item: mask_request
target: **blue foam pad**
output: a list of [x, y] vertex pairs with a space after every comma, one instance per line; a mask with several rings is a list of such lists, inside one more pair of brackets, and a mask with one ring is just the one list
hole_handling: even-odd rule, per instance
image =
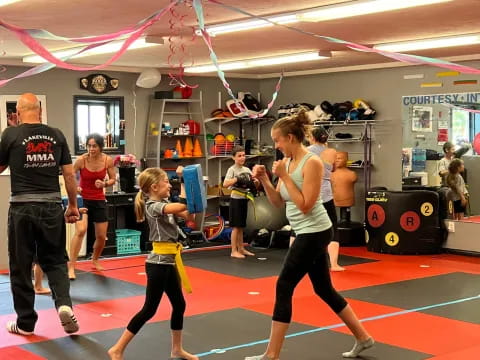
[[207, 200], [205, 191], [205, 187], [203, 183], [203, 178], [201, 166], [198, 164], [186, 166], [183, 171], [184, 184], [185, 188], [188, 212], [193, 213], [197, 213], [201, 212], [205, 210], [207, 206]]
[[[77, 206], [78, 208], [82, 208], [83, 206], [83, 198], [79, 195], [77, 195]], [[62, 196], [62, 202], [64, 207], [66, 208], [68, 204], [68, 197], [64, 196]]]

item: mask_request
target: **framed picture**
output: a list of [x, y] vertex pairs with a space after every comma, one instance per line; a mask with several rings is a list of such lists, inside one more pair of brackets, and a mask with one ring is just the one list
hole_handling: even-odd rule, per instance
[[432, 118], [433, 108], [424, 106], [413, 106], [412, 113], [412, 131], [423, 132], [432, 132], [433, 130]]
[[[0, 95], [0, 133], [4, 129], [10, 126], [15, 126], [18, 122], [16, 111], [16, 104], [18, 99], [20, 95]], [[46, 95], [37, 95], [38, 100], [39, 99], [42, 110], [41, 117], [42, 115], [42, 123], [47, 124], [47, 110]]]

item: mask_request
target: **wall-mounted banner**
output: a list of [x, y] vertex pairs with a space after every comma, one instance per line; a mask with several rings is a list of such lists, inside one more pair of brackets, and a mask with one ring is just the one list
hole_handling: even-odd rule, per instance
[[403, 76], [403, 79], [407, 80], [418, 79], [422, 79], [424, 78], [424, 74], [408, 74]]
[[441, 82], [431, 82], [429, 83], [421, 83], [420, 86], [421, 88], [432, 87], [442, 87], [443, 85], [443, 83]]
[[95, 94], [104, 94], [108, 92], [113, 90], [117, 90], [119, 86], [119, 80], [114, 78], [109, 77], [108, 75], [102, 74], [92, 74], [86, 77], [80, 78], [80, 88], [88, 91]]
[[407, 106], [410, 105], [423, 105], [440, 104], [447, 103], [445, 104], [460, 103], [480, 103], [480, 92], [469, 92], [467, 93], [443, 94], [424, 95], [406, 96], [403, 97], [403, 105]]
[[478, 81], [476, 80], [459, 80], [452, 83], [455, 85], [477, 85]]
[[437, 72], [436, 76], [439, 77], [443, 77], [456, 76], [460, 75], [460, 72], [456, 71], [447, 71], [445, 72]]

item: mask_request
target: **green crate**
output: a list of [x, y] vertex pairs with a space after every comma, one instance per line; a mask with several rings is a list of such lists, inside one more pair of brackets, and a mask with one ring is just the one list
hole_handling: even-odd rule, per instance
[[119, 229], [115, 231], [116, 235], [117, 254], [137, 254], [141, 252], [140, 245], [140, 240], [141, 232], [139, 231], [128, 229]]

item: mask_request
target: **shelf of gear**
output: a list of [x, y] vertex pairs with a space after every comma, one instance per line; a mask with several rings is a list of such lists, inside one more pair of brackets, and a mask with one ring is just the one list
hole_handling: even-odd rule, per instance
[[[373, 126], [379, 121], [373, 120], [354, 120], [345, 122], [333, 121], [318, 121], [314, 123], [314, 126], [324, 126], [329, 134], [328, 143], [332, 144], [335, 149], [339, 151], [346, 151], [350, 154], [357, 154], [361, 156], [362, 163], [359, 165], [354, 164], [346, 166], [349, 168], [363, 170], [364, 187], [365, 195], [371, 186], [372, 151], [373, 131]], [[334, 128], [336, 133], [336, 131], [344, 129], [354, 130], [355, 135], [350, 138], [339, 138], [335, 137]], [[353, 146], [360, 143], [363, 145], [363, 151], [349, 151], [345, 148], [350, 144]]]
[[[202, 92], [200, 92], [198, 99], [151, 99], [150, 104], [146, 129], [144, 158], [148, 167], [170, 167], [173, 165], [180, 165], [201, 164], [204, 177], [208, 175], [208, 167], [205, 130], [204, 118], [202, 104]], [[169, 158], [160, 157], [162, 148], [174, 148], [177, 140], [183, 141], [182, 148], [184, 147], [184, 140], [188, 137], [199, 140], [202, 152], [202, 156], [189, 157]], [[200, 123], [200, 134], [187, 134], [169, 135], [161, 134], [162, 125], [168, 121], [174, 129], [187, 120], [193, 120]], [[196, 219], [197, 226], [203, 234], [205, 216], [205, 210]], [[156, 133], [152, 135], [152, 125], [156, 129]], [[216, 198], [216, 196], [207, 196], [207, 200]]]
[[[204, 175], [208, 175], [208, 164], [206, 160], [206, 146], [205, 129], [203, 121], [202, 98], [201, 91], [199, 99], [151, 99], [146, 130], [145, 153], [144, 154], [148, 166], [162, 167], [166, 161], [170, 164], [174, 162], [187, 163], [185, 164], [197, 163], [201, 164]], [[177, 140], [183, 140], [189, 137], [199, 140], [203, 156], [171, 158], [160, 157], [162, 148], [174, 148]], [[187, 120], [193, 120], [201, 124], [201, 129], [200, 134], [183, 134], [169, 135], [161, 134], [162, 127], [166, 122], [170, 123], [172, 128], [178, 127]]]
[[[235, 122], [239, 124], [242, 130], [245, 124], [252, 121], [256, 122], [256, 139], [257, 144], [260, 144], [261, 138], [261, 134], [262, 126], [268, 124], [276, 119], [272, 117], [267, 117], [259, 119], [252, 119], [248, 117], [214, 117], [212, 118], [208, 118], [204, 120], [204, 124], [216, 124], [217, 128], [214, 130], [218, 133], [222, 133], [223, 126], [230, 123], [234, 124]], [[207, 163], [214, 160], [217, 161], [217, 183], [220, 184], [222, 175], [224, 175], [222, 171], [222, 166], [225, 161], [229, 161], [233, 162], [232, 156], [226, 154], [224, 155], [207, 155]], [[245, 156], [248, 159], [256, 158], [263, 159], [271, 159], [275, 155], [265, 154], [253, 154]], [[242, 140], [244, 137], [242, 133]], [[208, 154], [208, 148], [207, 151]]]

